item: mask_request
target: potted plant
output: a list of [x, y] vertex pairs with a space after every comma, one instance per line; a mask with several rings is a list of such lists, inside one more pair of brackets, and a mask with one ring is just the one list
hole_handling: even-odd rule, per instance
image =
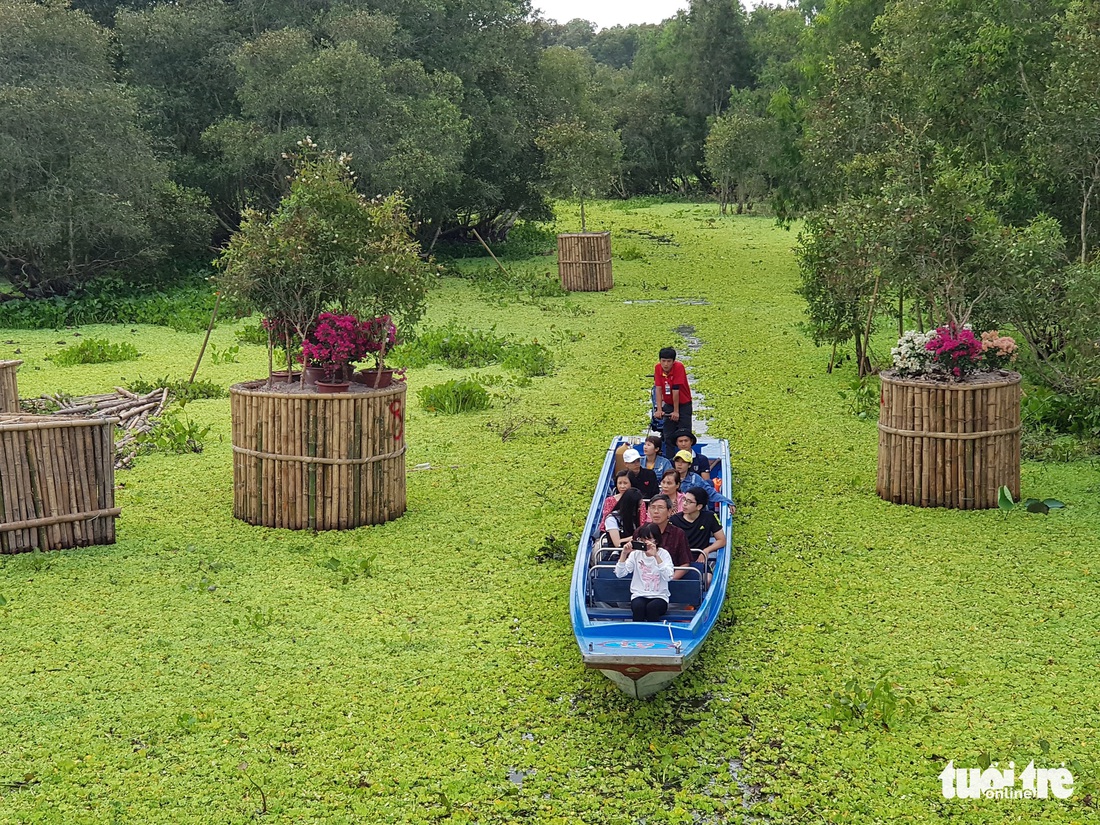
[[361, 370], [355, 377], [355, 381], [377, 388], [389, 386], [393, 381], [394, 370], [385, 368], [385, 356], [397, 342], [397, 328], [389, 315], [381, 315], [363, 322], [362, 327], [365, 342], [366, 352], [374, 355], [375, 363], [373, 368]]
[[882, 498], [897, 503], [965, 509], [989, 509], [997, 507], [999, 490], [1005, 485], [1018, 497], [1020, 476], [1020, 375], [1008, 369], [1016, 359], [1016, 341], [993, 330], [977, 336], [969, 326], [948, 323], [928, 333], [906, 331], [892, 350], [893, 368], [881, 373], [877, 491]]
[[302, 344], [302, 362], [312, 374], [304, 379], [308, 385], [311, 381], [320, 391], [331, 392], [347, 391], [353, 371], [352, 365], [366, 357], [372, 344], [367, 335], [368, 325], [363, 324], [354, 316], [323, 312], [309, 329]]
[[580, 233], [563, 233], [558, 235], [559, 275], [563, 288], [572, 291], [605, 291], [613, 287], [610, 232], [588, 232], [584, 201], [604, 193], [609, 189], [621, 164], [622, 146], [618, 133], [604, 124], [584, 122], [575, 118], [554, 123], [545, 127], [536, 139], [536, 145], [543, 153], [549, 194], [564, 198], [578, 198], [580, 208]]
[[295, 166], [289, 189], [272, 215], [245, 209], [240, 226], [215, 264], [222, 270], [217, 279], [219, 288], [246, 307], [258, 311], [271, 327], [272, 344], [292, 353], [325, 312], [368, 318], [387, 316], [406, 327], [415, 325], [424, 313], [430, 268], [413, 236], [405, 200], [400, 193], [369, 199], [357, 192], [349, 155], [320, 150], [307, 138], [298, 142], [298, 151], [284, 156]]

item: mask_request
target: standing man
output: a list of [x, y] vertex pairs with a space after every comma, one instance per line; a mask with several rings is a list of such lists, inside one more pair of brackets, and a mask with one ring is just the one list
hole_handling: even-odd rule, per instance
[[[659, 350], [659, 360], [654, 369], [654, 382], [656, 401], [656, 409], [653, 416], [657, 419], [665, 419], [664, 426], [667, 433], [683, 430], [692, 431], [692, 398], [685, 368], [677, 359], [676, 349], [669, 347]], [[677, 450], [674, 439], [665, 437], [664, 442], [666, 458], [671, 459]], [[671, 404], [671, 412], [664, 411]]]

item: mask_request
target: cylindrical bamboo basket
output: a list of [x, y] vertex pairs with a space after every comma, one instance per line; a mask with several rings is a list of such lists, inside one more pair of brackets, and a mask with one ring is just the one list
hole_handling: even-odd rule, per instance
[[16, 413], [20, 412], [16, 373], [18, 368], [23, 362], [22, 360], [0, 360], [0, 413]]
[[607, 291], [613, 287], [611, 245], [610, 231], [599, 233], [570, 233], [558, 235], [558, 262], [561, 285], [566, 291]]
[[0, 553], [13, 553], [115, 543], [115, 518], [121, 513], [114, 500], [114, 426], [118, 419], [97, 417], [10, 415], [0, 415]]
[[378, 390], [354, 383], [347, 393], [283, 392], [269, 387], [265, 380], [234, 385], [230, 390], [234, 460], [234, 516], [253, 525], [310, 530], [346, 529], [385, 522], [401, 516], [406, 509], [405, 422], [406, 386], [402, 381]]
[[961, 509], [988, 509], [998, 507], [998, 489], [1007, 485], [1016, 500], [1020, 494], [1020, 374], [1008, 372], [983, 375], [957, 382], [935, 382], [900, 378], [888, 371], [881, 374], [877, 494], [886, 501], [925, 507], [943, 507]]

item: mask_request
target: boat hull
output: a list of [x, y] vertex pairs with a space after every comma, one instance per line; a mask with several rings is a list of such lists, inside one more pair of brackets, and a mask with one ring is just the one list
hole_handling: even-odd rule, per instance
[[[613, 595], [592, 587], [608, 580], [590, 578], [593, 570], [592, 543], [598, 532], [603, 499], [612, 479], [615, 450], [629, 439], [618, 437], [612, 441], [579, 545], [574, 570], [570, 607], [573, 629], [586, 668], [600, 671], [627, 696], [642, 699], [650, 697], [666, 687], [687, 669], [716, 621], [724, 600], [732, 549], [732, 508], [723, 504], [718, 516], [726, 535], [726, 544], [717, 556], [712, 583], [698, 606], [672, 605], [663, 622], [633, 622], [622, 595]], [[707, 439], [705, 456], [717, 460], [711, 473], [725, 480], [730, 478], [728, 445], [722, 440]]]

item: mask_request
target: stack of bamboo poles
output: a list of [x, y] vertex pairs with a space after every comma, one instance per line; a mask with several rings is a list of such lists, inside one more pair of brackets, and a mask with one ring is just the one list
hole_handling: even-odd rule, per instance
[[20, 410], [16, 375], [18, 367], [24, 362], [20, 360], [0, 360], [0, 413], [18, 413]]
[[285, 392], [269, 389], [266, 382], [251, 382], [231, 387], [232, 435], [234, 458], [234, 516], [253, 525], [313, 530], [346, 529], [383, 522], [399, 517], [406, 510], [406, 478], [404, 426], [406, 385], [402, 382], [377, 390], [354, 384], [352, 392], [336, 394]]
[[558, 266], [562, 288], [568, 291], [607, 291], [613, 287], [611, 244], [609, 231], [599, 233], [568, 233], [558, 235]]
[[881, 374], [882, 391], [880, 412], [877, 492], [880, 497], [891, 502], [927, 507], [967, 509], [997, 508], [999, 487], [1008, 486], [1014, 498], [1019, 499], [1020, 475], [1020, 375], [1013, 373], [956, 382], [935, 383], [901, 379], [888, 372]]
[[156, 388], [142, 396], [120, 387], [115, 387], [113, 393], [74, 397], [59, 395], [45, 395], [28, 403], [27, 406], [36, 407], [41, 410], [56, 409], [55, 415], [70, 416], [77, 414], [114, 417], [119, 423], [122, 433], [115, 445], [115, 469], [123, 469], [131, 466], [138, 449], [138, 435], [152, 431], [152, 421], [162, 413], [169, 400], [168, 388]]
[[90, 418], [67, 416], [25, 416], [0, 414], [0, 553], [11, 553], [113, 543], [115, 539], [114, 518], [121, 512], [114, 504], [114, 418]]

